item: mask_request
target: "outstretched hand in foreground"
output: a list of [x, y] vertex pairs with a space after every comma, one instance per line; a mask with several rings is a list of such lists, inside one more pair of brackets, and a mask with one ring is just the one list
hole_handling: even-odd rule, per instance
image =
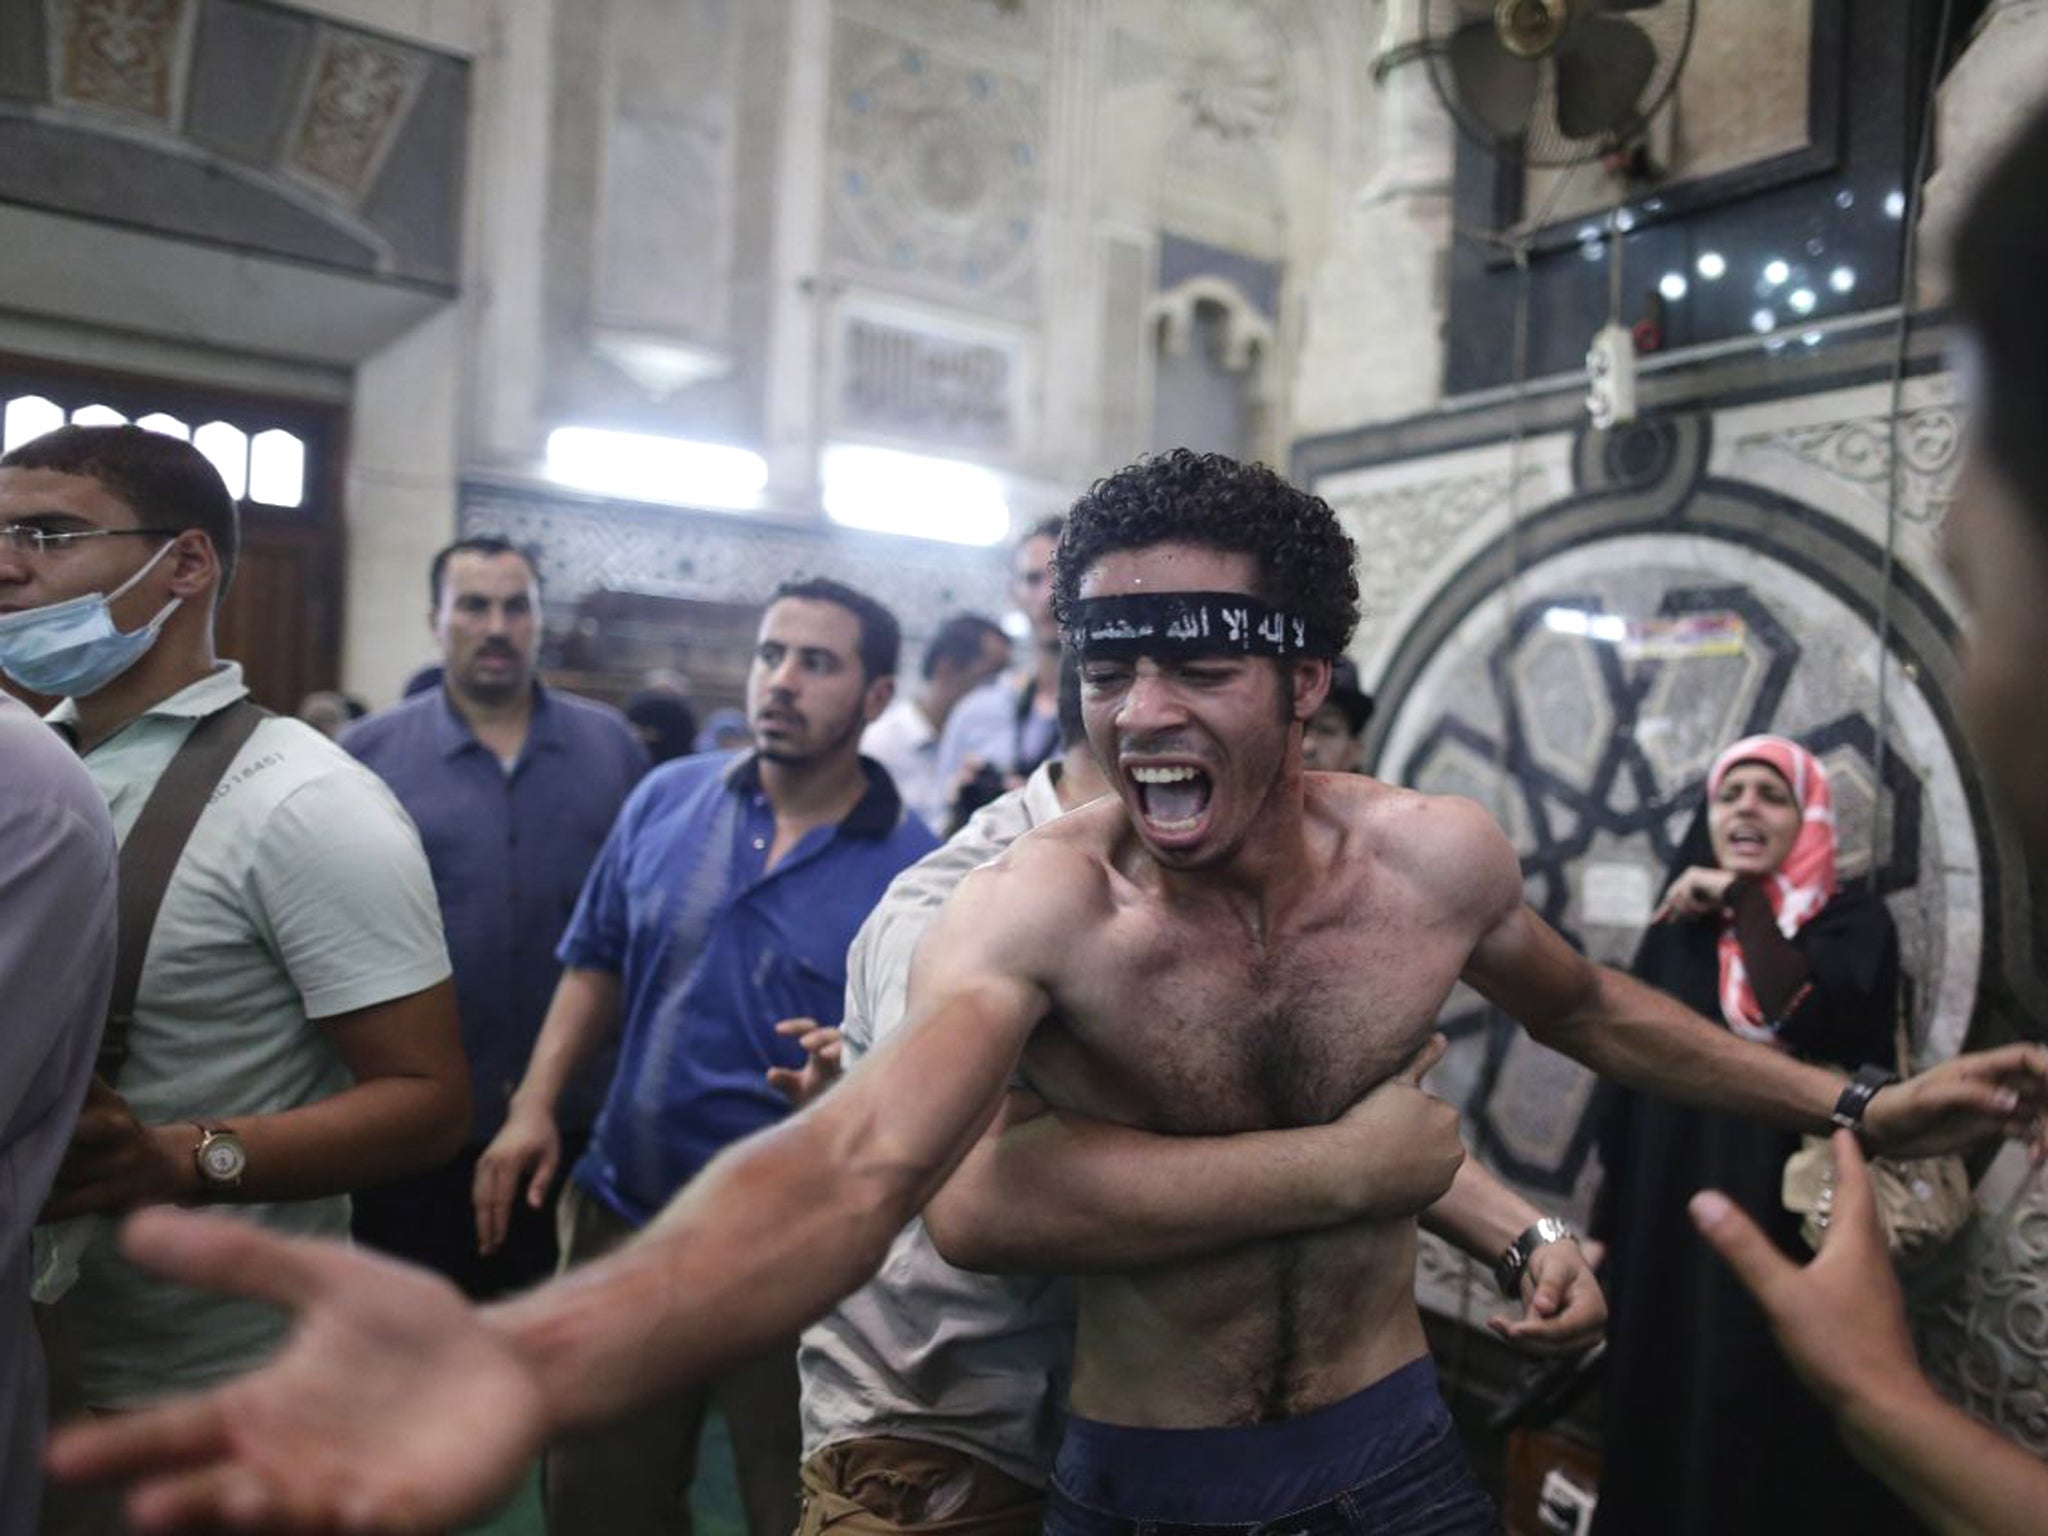
[[1918, 1366], [1861, 1149], [1852, 1133], [1839, 1130], [1832, 1139], [1837, 1172], [1832, 1221], [1818, 1256], [1803, 1267], [1786, 1258], [1746, 1215], [1718, 1191], [1702, 1191], [1690, 1202], [1693, 1222], [1759, 1302], [1784, 1353], [1803, 1382], [1837, 1415], [1853, 1454], [1939, 1530], [2013, 1536], [2041, 1531], [2041, 1511], [2048, 1506], [2048, 1467], [1940, 1398]]
[[2036, 1164], [2048, 1156], [2048, 1047], [2028, 1042], [1960, 1055], [1879, 1091], [1870, 1103], [1863, 1122], [1863, 1134], [1876, 1151], [1890, 1156], [1925, 1156], [1963, 1150], [1997, 1135], [2028, 1142]]
[[129, 1256], [156, 1274], [204, 1289], [278, 1303], [294, 1313], [290, 1337], [270, 1364], [218, 1388], [139, 1411], [59, 1429], [46, 1457], [52, 1474], [64, 1481], [132, 1481], [127, 1515], [141, 1533], [223, 1528], [232, 1531], [430, 1533], [450, 1529], [485, 1511], [512, 1490], [548, 1432], [541, 1385], [529, 1367], [445, 1281], [413, 1268], [330, 1243], [280, 1238], [238, 1220], [152, 1210], [130, 1220], [122, 1237]]

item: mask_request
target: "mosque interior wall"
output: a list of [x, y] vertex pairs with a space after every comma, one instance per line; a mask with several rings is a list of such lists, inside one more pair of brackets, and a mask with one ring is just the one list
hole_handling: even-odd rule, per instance
[[[1369, 337], [1366, 310], [1435, 318], [1434, 368], [1398, 365], [1372, 388], [1345, 381], [1314, 335], [1297, 356], [1297, 420], [1351, 419], [1295, 438], [1293, 473], [1333, 502], [1360, 545], [1365, 617], [1353, 650], [1381, 705], [1367, 739], [1370, 769], [1396, 782], [1472, 796], [1492, 809], [1521, 850], [1531, 905], [1597, 958], [1626, 965], [1719, 746], [1757, 729], [1795, 733], [1822, 753], [1837, 788], [1845, 876], [1873, 879], [1891, 907], [1915, 990], [1912, 1046], [1917, 1061], [2042, 1029], [2039, 887], [1979, 777], [1948, 702], [1964, 616], [1938, 550], [1961, 443], [1960, 384], [1943, 349], [1941, 242], [1986, 147], [2040, 91], [2048, 6], [1990, 5], [1936, 98], [1935, 153], [1916, 296], [1925, 311], [1905, 343], [1898, 335], [1899, 233], [1930, 20], [1907, 9], [1815, 6], [1809, 89], [1843, 92], [1836, 134], [1760, 148], [1764, 171], [1714, 166], [1720, 196], [1691, 203], [1683, 186], [1586, 203], [1537, 240], [1526, 279], [1484, 239], [1455, 238], [1501, 206], [1502, 170], [1426, 122], [1398, 63], [1382, 84], [1393, 170], [1368, 187], [1340, 236], [1342, 253], [1378, 261], [1389, 280], [1324, 273], [1312, 325]], [[1980, 1184], [1980, 1220], [1913, 1295], [1924, 1360], [1950, 1395], [2045, 1454], [2041, 1405], [2048, 1359], [2036, 1330], [2048, 1205], [2009, 1152]], [[1470, 1145], [1536, 1202], [1583, 1216], [1598, 1177], [1590, 1073], [1531, 1042], [1472, 996], [1453, 996], [1438, 1087], [1465, 1106]], [[1587, 421], [1579, 356], [1609, 312], [1617, 205], [1622, 249], [1621, 320], [1655, 322], [1669, 350], [1644, 360], [1639, 419], [1603, 432]], [[1488, 1275], [1426, 1237], [1422, 1296], [1438, 1315], [1475, 1323], [1497, 1304]], [[1514, 374], [1517, 303], [1529, 305], [1526, 367]], [[1451, 252], [1446, 271], [1416, 261], [1429, 244]]]

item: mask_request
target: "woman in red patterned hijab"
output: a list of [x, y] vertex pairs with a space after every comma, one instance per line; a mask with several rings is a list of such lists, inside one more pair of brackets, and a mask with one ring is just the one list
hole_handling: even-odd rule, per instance
[[[1703, 1185], [1724, 1189], [1792, 1256], [1805, 1256], [1795, 1218], [1781, 1208], [1781, 1171], [1798, 1137], [1752, 1120], [1694, 1109], [1657, 1096], [1610, 1090], [1599, 1140], [1606, 1179], [1594, 1211], [1593, 1234], [1606, 1242], [1610, 1315], [1598, 1536], [1706, 1536], [1728, 1532], [1798, 1532], [1802, 1536], [1885, 1536], [1923, 1529], [1875, 1480], [1850, 1460], [1826, 1414], [1791, 1378], [1753, 1301], [1693, 1232], [1685, 1202]], [[1812, 751], [1783, 737], [1751, 736], [1720, 752], [1706, 775], [1706, 802], [1631, 970], [1736, 1033], [1798, 1056], [1847, 1068], [1890, 1061], [1897, 985], [1897, 938], [1882, 900], [1866, 886], [1838, 886], [1835, 820], [1826, 772]]]
[[1781, 1025], [1810, 994], [1810, 967], [1791, 941], [1837, 894], [1835, 818], [1826, 771], [1817, 757], [1788, 738], [1759, 735], [1734, 743], [1715, 760], [1707, 777], [1707, 816], [1714, 866], [1689, 866], [1673, 881], [1655, 915], [1658, 921], [1719, 918], [1717, 993], [1722, 1017], [1735, 1034], [1782, 1047]]

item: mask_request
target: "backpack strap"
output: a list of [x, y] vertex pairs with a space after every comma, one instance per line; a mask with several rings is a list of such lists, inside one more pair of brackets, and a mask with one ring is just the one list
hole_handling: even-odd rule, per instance
[[166, 767], [120, 848], [118, 866], [118, 938], [114, 985], [95, 1073], [111, 1087], [126, 1059], [142, 967], [162, 900], [194, 828], [224, 774], [258, 725], [272, 713], [242, 698], [199, 721]]

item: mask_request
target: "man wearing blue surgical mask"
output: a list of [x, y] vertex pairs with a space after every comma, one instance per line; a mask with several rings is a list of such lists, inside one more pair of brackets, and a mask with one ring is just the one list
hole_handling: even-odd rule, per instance
[[169, 641], [161, 644], [164, 629], [191, 595], [224, 586], [215, 533], [201, 525], [184, 528], [142, 526], [130, 505], [97, 479], [49, 468], [0, 467], [0, 669], [18, 686], [37, 693], [82, 700], [77, 728], [80, 747], [88, 751], [146, 705], [213, 670], [211, 605], [188, 613]]
[[[283, 1334], [281, 1320], [260, 1305], [217, 1305], [150, 1280], [118, 1254], [109, 1217], [155, 1203], [214, 1203], [278, 1232], [347, 1234], [347, 1191], [444, 1161], [464, 1142], [469, 1089], [433, 886], [415, 831], [380, 780], [307, 725], [274, 715], [257, 721], [213, 786], [177, 858], [149, 936], [123, 1052], [104, 1053], [48, 1202], [39, 1282], [61, 1395], [73, 1407], [118, 1411], [228, 1375], [265, 1357]], [[131, 427], [65, 427], [0, 456], [0, 670], [18, 687], [62, 698], [48, 718], [74, 741], [125, 846], [174, 756], [199, 727], [246, 697], [239, 666], [216, 658], [212, 623], [237, 552], [237, 507], [210, 463], [186, 442]], [[46, 1501], [46, 1530], [108, 1531], [112, 1511], [71, 1493]]]

